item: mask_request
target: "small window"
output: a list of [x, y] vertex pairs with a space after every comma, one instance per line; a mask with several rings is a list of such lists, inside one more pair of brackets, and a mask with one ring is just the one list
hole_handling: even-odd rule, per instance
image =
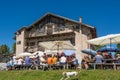
[[18, 45], [21, 44], [21, 41], [18, 41], [17, 43]]
[[47, 25], [47, 34], [50, 35], [54, 32], [53, 31], [52, 25]]
[[80, 26], [76, 26], [76, 29], [80, 29]]
[[19, 32], [19, 35], [21, 35], [21, 32]]

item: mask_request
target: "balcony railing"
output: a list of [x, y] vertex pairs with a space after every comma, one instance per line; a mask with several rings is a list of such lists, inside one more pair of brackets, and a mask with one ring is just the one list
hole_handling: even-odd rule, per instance
[[[73, 32], [73, 30], [70, 26], [70, 28], [63, 26], [61, 27], [55, 27], [52, 33], [53, 34], [64, 33], [69, 32]], [[31, 33], [30, 32], [29, 37], [34, 37], [47, 35], [47, 30], [42, 30], [44, 31], [37, 31], [33, 33]]]

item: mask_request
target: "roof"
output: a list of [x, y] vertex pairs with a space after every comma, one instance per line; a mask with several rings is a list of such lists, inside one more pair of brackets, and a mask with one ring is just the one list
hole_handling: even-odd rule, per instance
[[[44, 18], [48, 16], [52, 16], [60, 18], [66, 20], [79, 24], [80, 24], [80, 22], [75, 20], [70, 19], [62, 16], [51, 13], [45, 13], [47, 14], [43, 15], [43, 17], [42, 17], [29, 26], [28, 28], [32, 27], [33, 25], [40, 21]], [[94, 27], [87, 24], [82, 23], [82, 25], [83, 25], [90, 28], [94, 28]]]
[[19, 30], [15, 32], [16, 35], [16, 33], [21, 31], [28, 28], [25, 26], [19, 29]]
[[[47, 13], [44, 15], [39, 19], [33, 23], [29, 26], [27, 27], [23, 27], [17, 31], [17, 32], [22, 30], [25, 29], [29, 29], [33, 27], [33, 25], [37, 23], [43, 19], [48, 16], [52, 16], [56, 17], [69, 21], [73, 22], [77, 24], [80, 24], [80, 22], [75, 20], [70, 19], [62, 16], [51, 13]], [[91, 26], [87, 24], [82, 23], [82, 25], [87, 27], [91, 29], [92, 31], [91, 32], [95, 30], [94, 34], [95, 32], [96, 34], [96, 30], [95, 27]], [[14, 33], [16, 34], [16, 32]]]

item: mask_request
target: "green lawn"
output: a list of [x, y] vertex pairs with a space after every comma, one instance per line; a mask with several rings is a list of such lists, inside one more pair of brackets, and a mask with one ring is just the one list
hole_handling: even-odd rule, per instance
[[[55, 70], [49, 71], [33, 70], [29, 70], [27, 71], [23, 70], [19, 71], [17, 70], [15, 71], [0, 71], [0, 80], [60, 80], [61, 77], [62, 79], [62, 74], [63, 70]], [[120, 80], [120, 70], [115, 70], [117, 71], [113, 70], [81, 70], [78, 75], [79, 76], [77, 76], [79, 80]], [[70, 77], [72, 78], [68, 80], [73, 80], [74, 77]]]

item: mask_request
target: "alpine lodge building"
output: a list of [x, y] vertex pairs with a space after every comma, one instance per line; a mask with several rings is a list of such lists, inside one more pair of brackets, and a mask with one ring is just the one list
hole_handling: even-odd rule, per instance
[[71, 42], [71, 43], [74, 47], [76, 51], [75, 53], [78, 60], [84, 56], [85, 54], [80, 51], [84, 49], [90, 48], [90, 46], [87, 42], [88, 39], [96, 38], [97, 36], [96, 32], [96, 28], [91, 26], [87, 24], [82, 23], [82, 17], [80, 17], [79, 21], [77, 21], [67, 18], [54, 14], [50, 13], [47, 13], [38, 20], [31, 25], [26, 27], [23, 27], [15, 32], [16, 48], [16, 55], [17, 55], [24, 52], [30, 52], [32, 53], [38, 51], [45, 51], [45, 48], [39, 45], [41, 42], [54, 41], [66, 41], [66, 40]]

